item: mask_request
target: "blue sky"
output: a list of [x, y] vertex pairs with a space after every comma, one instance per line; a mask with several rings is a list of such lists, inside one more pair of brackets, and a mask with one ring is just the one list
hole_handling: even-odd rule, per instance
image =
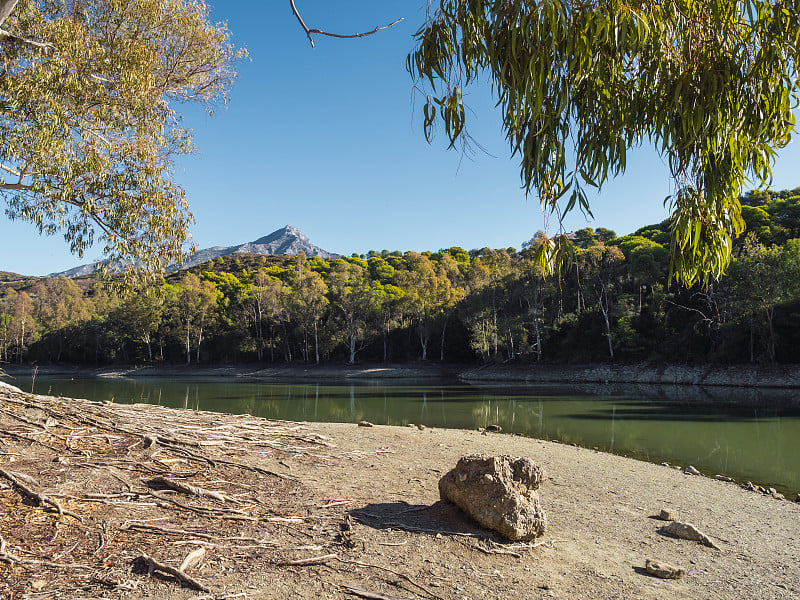
[[[545, 226], [545, 218], [535, 198], [527, 198], [521, 189], [517, 161], [510, 158], [488, 85], [470, 90], [465, 100], [472, 110], [471, 133], [489, 153], [463, 157], [458, 151], [447, 151], [443, 136], [428, 144], [421, 133], [421, 101], [414, 102], [411, 79], [405, 70], [405, 57], [413, 46], [413, 35], [423, 21], [426, 0], [408, 1], [295, 0], [308, 26], [346, 34], [369, 30], [402, 17], [406, 19], [393, 28], [363, 39], [341, 40], [318, 36], [313, 50], [291, 13], [289, 2], [213, 2], [213, 19], [227, 22], [238, 45], [248, 48], [251, 60], [241, 63], [229, 105], [218, 108], [212, 118], [192, 107], [184, 111], [187, 125], [193, 129], [199, 152], [178, 162], [175, 179], [185, 188], [196, 222], [190, 230], [197, 247], [232, 245], [254, 240], [288, 224], [298, 227], [323, 249], [345, 254], [373, 249], [430, 250], [457, 245], [467, 248], [517, 246]], [[667, 166], [651, 149], [634, 151], [624, 175], [606, 185], [592, 204], [595, 220], [588, 220], [577, 211], [566, 219], [566, 228], [607, 227], [623, 234], [667, 217], [662, 201], [672, 190]], [[41, 238], [31, 225], [0, 218], [0, 269], [38, 276], [96, 260], [99, 252], [90, 250], [83, 259], [71, 255], [62, 237]], [[783, 151], [775, 169], [774, 189], [800, 187], [796, 172], [800, 155], [796, 141]]]

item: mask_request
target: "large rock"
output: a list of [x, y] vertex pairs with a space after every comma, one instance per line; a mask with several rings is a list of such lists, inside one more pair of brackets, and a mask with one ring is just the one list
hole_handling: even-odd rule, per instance
[[545, 477], [544, 470], [527, 458], [517, 458], [505, 455], [497, 456], [474, 455], [461, 458], [456, 467], [442, 477], [439, 482], [440, 497], [455, 504], [484, 527], [494, 530], [510, 540], [530, 540], [542, 535], [546, 528], [546, 518], [536, 490]]

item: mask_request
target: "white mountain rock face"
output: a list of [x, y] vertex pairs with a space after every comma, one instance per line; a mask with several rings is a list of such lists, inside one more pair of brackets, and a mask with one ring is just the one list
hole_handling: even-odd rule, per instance
[[[236, 253], [267, 255], [296, 255], [303, 251], [307, 257], [318, 256], [327, 259], [336, 258], [341, 255], [328, 252], [313, 244], [308, 237], [295, 227], [288, 225], [256, 240], [236, 246], [222, 247], [217, 246], [199, 250], [190, 256], [186, 261], [179, 265], [170, 267], [171, 272], [198, 265], [210, 260]], [[96, 263], [81, 266], [61, 272], [51, 274], [50, 277], [64, 276], [70, 278], [94, 273], [97, 269]]]

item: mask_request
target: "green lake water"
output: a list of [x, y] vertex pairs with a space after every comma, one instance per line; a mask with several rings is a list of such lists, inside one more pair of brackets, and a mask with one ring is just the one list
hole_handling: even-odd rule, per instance
[[[357, 422], [361, 420], [390, 425], [423, 424], [430, 427], [473, 429], [497, 424], [506, 432], [575, 444], [660, 463], [693, 465], [708, 475], [724, 474], [741, 481], [749, 480], [794, 495], [800, 491], [800, 396], [793, 391], [654, 386], [571, 386], [479, 385], [449, 382], [272, 383], [222, 380], [128, 379], [62, 379], [37, 377], [34, 389], [36, 393], [129, 403], [143, 402], [185, 409], [250, 414], [264, 418], [329, 422]], [[26, 391], [31, 389], [31, 380], [7, 380]]]

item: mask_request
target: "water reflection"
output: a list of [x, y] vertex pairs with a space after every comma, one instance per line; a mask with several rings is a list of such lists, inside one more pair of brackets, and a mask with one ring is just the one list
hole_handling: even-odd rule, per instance
[[[708, 474], [723, 473], [738, 479], [757, 481], [795, 494], [800, 488], [800, 403], [791, 390], [742, 390], [733, 394], [730, 389], [656, 386], [560, 386], [484, 385], [415, 383], [384, 385], [376, 382], [350, 383], [272, 383], [237, 381], [182, 381], [158, 379], [64, 380], [37, 377], [35, 392], [124, 403], [143, 402], [188, 409], [251, 414], [272, 419], [348, 422], [367, 420], [377, 424], [404, 425], [417, 422], [432, 427], [473, 428], [496, 424], [508, 432], [558, 440], [658, 462], [686, 465], [692, 464]], [[17, 379], [11, 383], [29, 390], [31, 382]]]

